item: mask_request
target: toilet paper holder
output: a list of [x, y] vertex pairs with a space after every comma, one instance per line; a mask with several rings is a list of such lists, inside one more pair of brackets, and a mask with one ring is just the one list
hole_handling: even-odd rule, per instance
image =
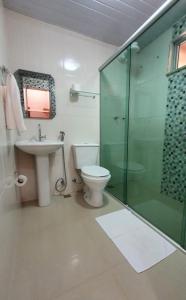
[[24, 174], [19, 174], [18, 171], [15, 171], [15, 185], [19, 187], [20, 187], [24, 186], [27, 182], [28, 179], [27, 176], [23, 175]]
[[5, 189], [7, 189], [11, 188], [15, 185], [19, 187], [20, 187], [24, 186], [27, 182], [28, 180], [27, 176], [26, 176], [22, 174], [18, 174], [20, 173], [16, 171], [6, 177], [3, 182]]

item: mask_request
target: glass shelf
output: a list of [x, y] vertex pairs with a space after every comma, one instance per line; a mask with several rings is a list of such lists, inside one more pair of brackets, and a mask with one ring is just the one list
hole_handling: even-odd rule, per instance
[[85, 91], [78, 91], [71, 89], [70, 90], [70, 95], [73, 96], [78, 96], [76, 97], [80, 96], [90, 98], [96, 99], [94, 98], [100, 94], [98, 93], [91, 92]]

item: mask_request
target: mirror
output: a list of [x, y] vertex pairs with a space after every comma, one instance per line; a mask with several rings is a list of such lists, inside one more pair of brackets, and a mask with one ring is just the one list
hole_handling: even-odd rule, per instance
[[24, 87], [23, 89], [24, 97], [24, 106], [25, 110], [27, 113], [29, 118], [41, 118], [49, 119], [50, 115], [50, 97], [49, 90], [44, 90], [33, 88]]
[[50, 119], [54, 118], [56, 113], [55, 94], [55, 84], [52, 75], [18, 69], [14, 74], [18, 84], [20, 91], [21, 101], [23, 112], [24, 118]]

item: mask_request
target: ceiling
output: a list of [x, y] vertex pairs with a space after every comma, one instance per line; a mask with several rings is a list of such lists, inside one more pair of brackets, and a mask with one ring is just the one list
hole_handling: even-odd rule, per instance
[[141, 25], [166, 1], [164, 0], [4, 0], [4, 6], [12, 10], [48, 23], [60, 26], [96, 39], [108, 43], [119, 46], [129, 38], [139, 27]]

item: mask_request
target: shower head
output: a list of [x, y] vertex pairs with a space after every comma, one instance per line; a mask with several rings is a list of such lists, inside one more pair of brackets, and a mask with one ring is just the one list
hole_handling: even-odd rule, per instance
[[[117, 58], [118, 61], [123, 64], [127, 63], [128, 60], [127, 55], [127, 53], [129, 52], [125, 51], [121, 53]], [[135, 53], [139, 53], [140, 52], [140, 48], [138, 42], [133, 42], [131, 45], [131, 51]]]
[[138, 42], [133, 42], [131, 45], [131, 50], [135, 52], [135, 53], [139, 53], [140, 49]]
[[125, 64], [123, 63], [127, 63], [127, 52], [125, 51], [119, 55], [117, 59], [120, 63]]

